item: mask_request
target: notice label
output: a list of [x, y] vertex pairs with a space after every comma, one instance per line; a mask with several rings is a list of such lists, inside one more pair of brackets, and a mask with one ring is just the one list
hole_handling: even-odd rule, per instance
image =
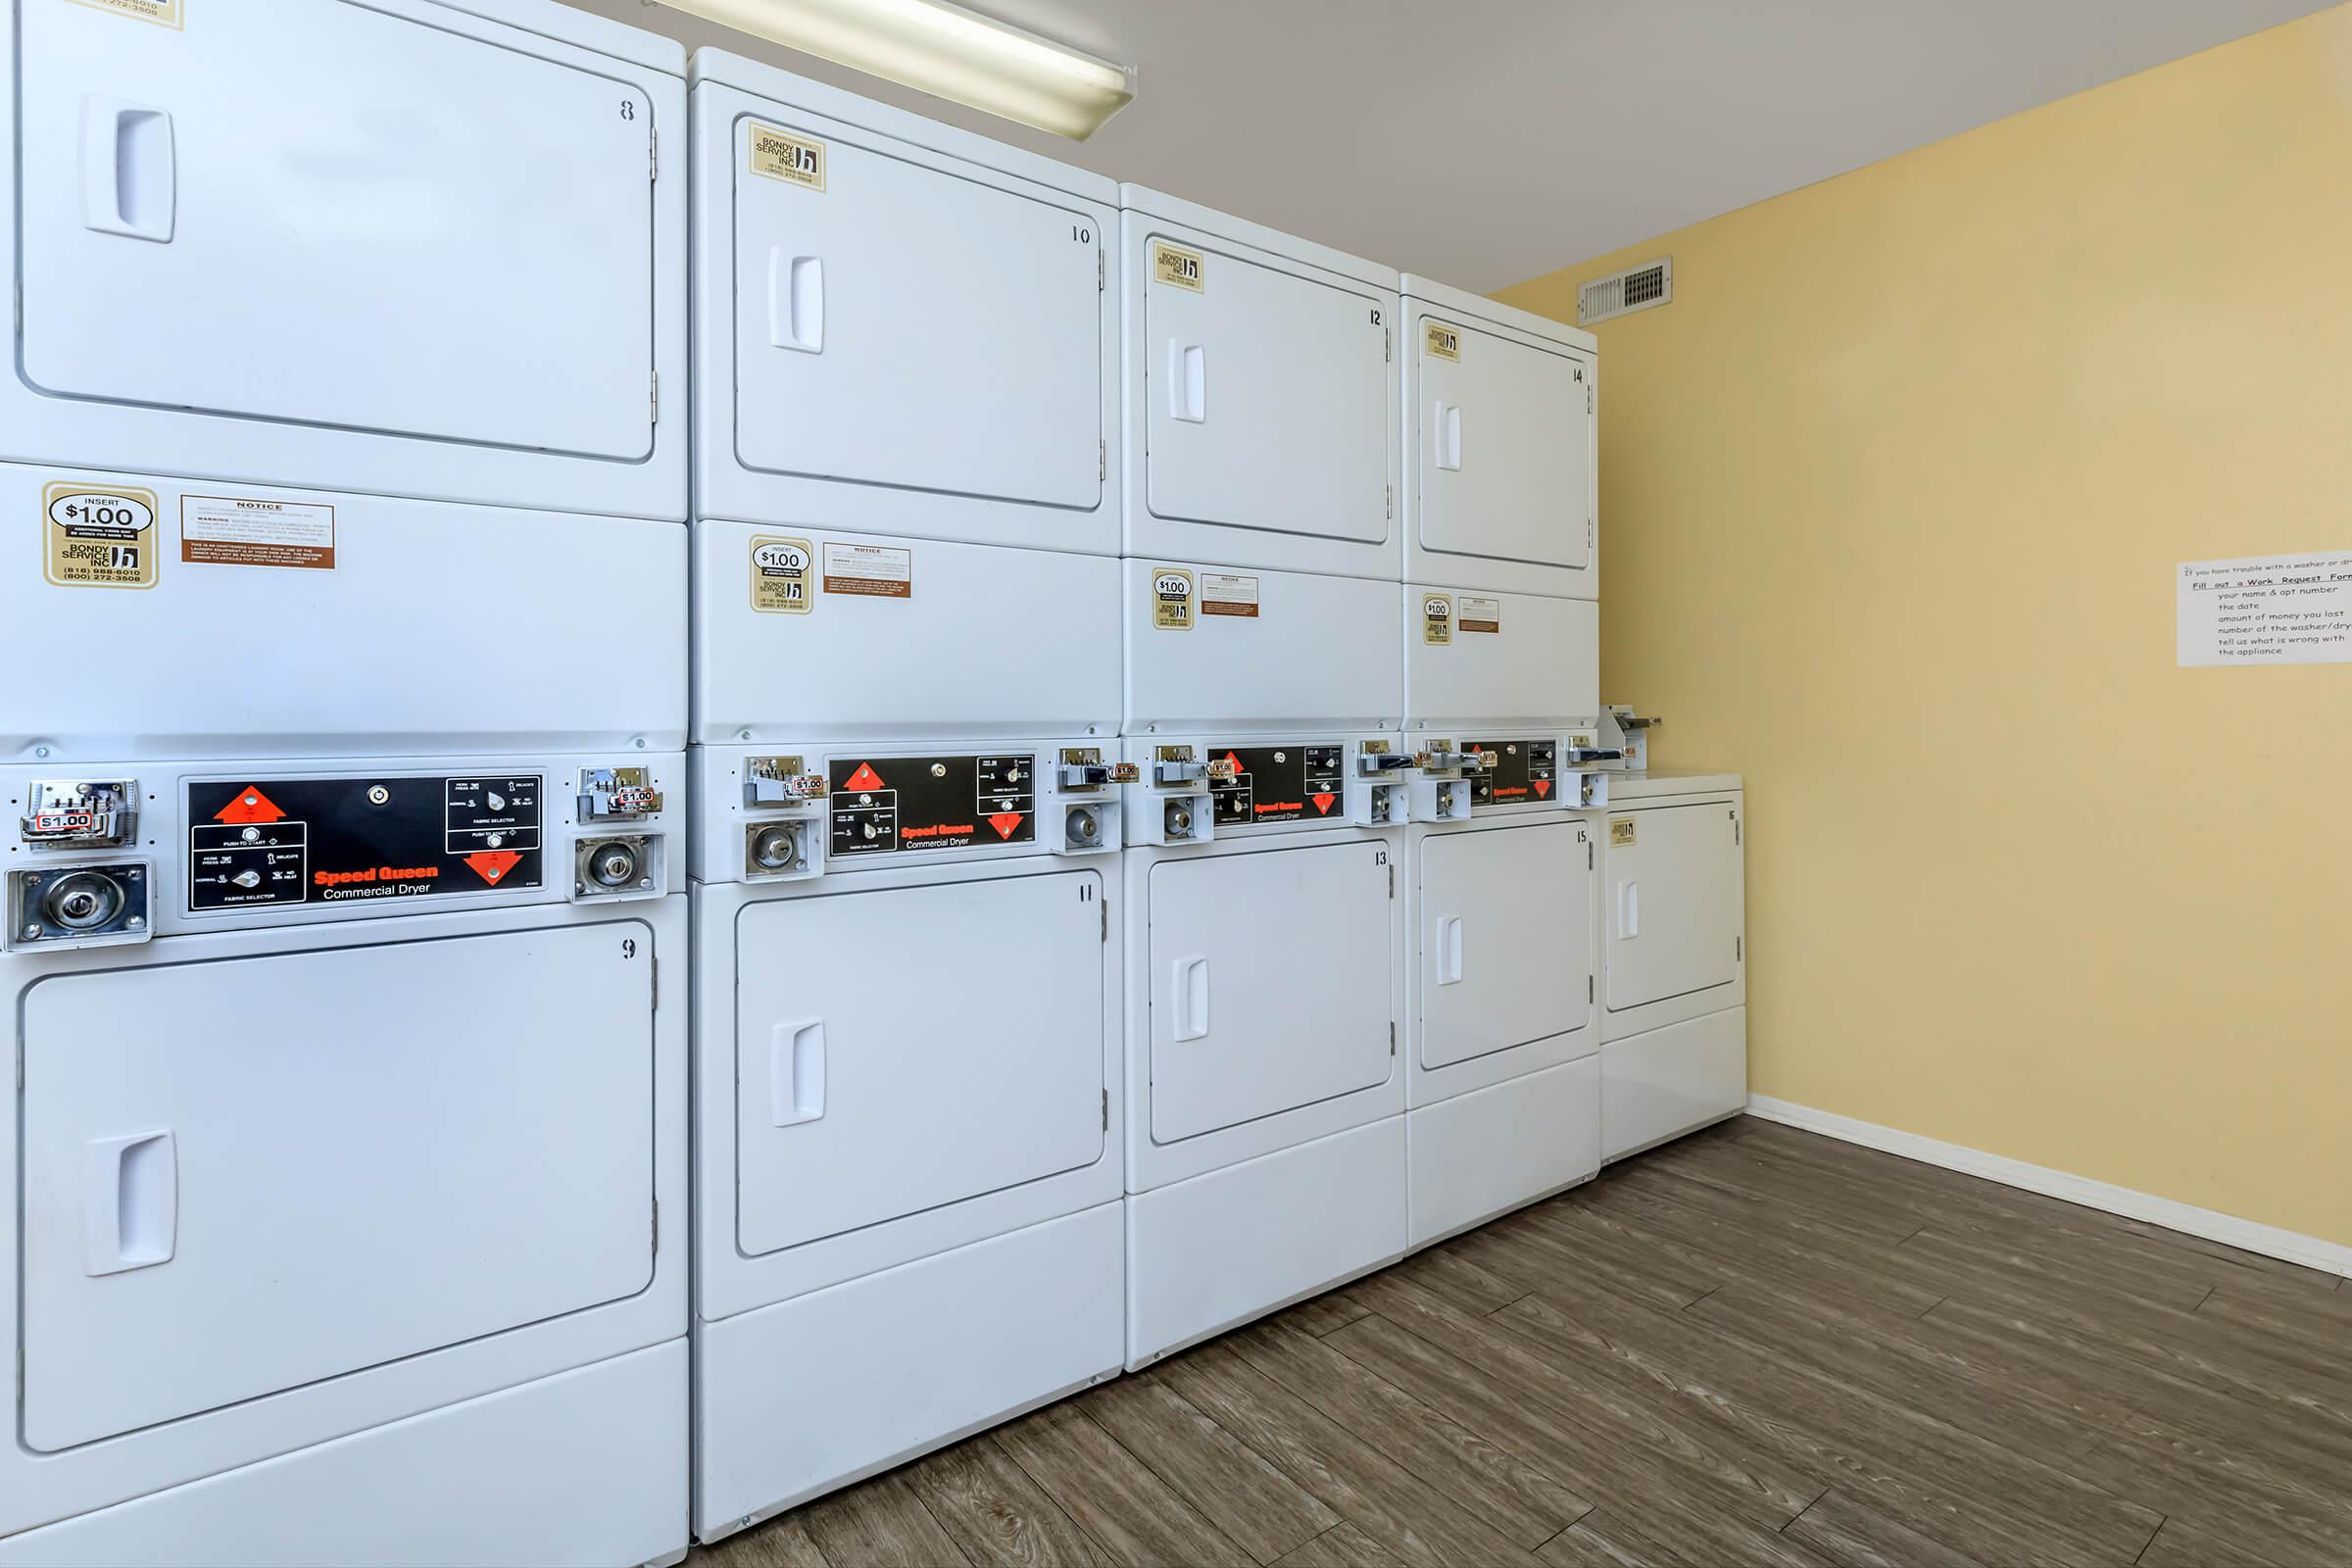
[[142, 488], [85, 486], [62, 481], [48, 484], [43, 491], [44, 576], [49, 583], [62, 586], [146, 589], [157, 584], [156, 521], [157, 502], [153, 492]]
[[1156, 282], [1185, 289], [1197, 293], [1204, 292], [1203, 268], [1204, 259], [1201, 253], [1156, 240], [1152, 247], [1152, 278]]
[[1194, 625], [1195, 584], [1193, 575], [1189, 570], [1162, 567], [1153, 569], [1152, 581], [1153, 627], [1159, 630], [1191, 629]]
[[1497, 598], [1463, 595], [1460, 599], [1455, 619], [1458, 629], [1464, 633], [1499, 634], [1501, 602]]
[[2352, 552], [2330, 552], [2182, 564], [2177, 578], [2177, 660], [2180, 666], [2352, 662]]
[[830, 594], [905, 599], [911, 598], [911, 553], [910, 549], [828, 542], [824, 546], [823, 590]]
[[1425, 355], [1430, 358], [1456, 363], [1460, 362], [1460, 331], [1457, 327], [1433, 319], [1425, 321]]
[[1609, 823], [1611, 847], [1635, 847], [1637, 840], [1636, 820], [1630, 816], [1612, 818]]
[[1259, 613], [1259, 578], [1252, 575], [1202, 572], [1199, 580], [1199, 607], [1200, 614], [1256, 618]]
[[808, 540], [778, 537], [758, 537], [751, 541], [751, 607], [755, 612], [768, 613], [808, 613], [813, 605], [809, 578], [814, 549]]
[[181, 560], [185, 563], [332, 570], [335, 565], [334, 509], [330, 506], [276, 501], [186, 495], [181, 500]]
[[74, 0], [87, 8], [144, 21], [177, 30], [183, 27], [182, 0]]
[[1449, 646], [1452, 641], [1454, 608], [1452, 595], [1439, 593], [1424, 593], [1421, 609], [1424, 644], [1431, 646]]
[[826, 191], [825, 143], [754, 121], [749, 122], [750, 168], [754, 172], [819, 193]]

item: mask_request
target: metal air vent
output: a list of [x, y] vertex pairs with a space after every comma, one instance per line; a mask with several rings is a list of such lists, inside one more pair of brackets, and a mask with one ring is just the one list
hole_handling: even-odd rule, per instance
[[1579, 291], [1578, 325], [1586, 326], [1638, 311], [1667, 304], [1672, 300], [1672, 261], [1670, 256], [1583, 283]]

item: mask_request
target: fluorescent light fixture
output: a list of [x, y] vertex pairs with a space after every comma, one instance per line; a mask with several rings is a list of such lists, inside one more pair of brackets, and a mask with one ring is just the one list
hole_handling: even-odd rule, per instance
[[665, 4], [759, 37], [1073, 140], [1084, 140], [1135, 97], [1135, 73], [940, 0], [660, 0]]

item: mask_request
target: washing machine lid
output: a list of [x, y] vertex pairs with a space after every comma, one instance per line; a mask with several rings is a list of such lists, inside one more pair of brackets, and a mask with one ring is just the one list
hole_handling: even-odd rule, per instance
[[31, 985], [23, 1002], [24, 1439], [49, 1452], [494, 1334], [638, 1293], [653, 1276], [653, 931], [640, 921], [615, 922], [63, 975]]
[[23, 293], [19, 345], [24, 377], [50, 395], [631, 463], [649, 457], [654, 429], [653, 101], [598, 55], [437, 6], [421, 19], [345, 0], [236, 0], [173, 29], [94, 5], [43, 4], [18, 8]]
[[1162, 860], [1150, 869], [1151, 1131], [1154, 1141], [1165, 1145], [1384, 1084], [1394, 1071], [1390, 850], [1380, 843], [1354, 842], [1304, 848]]
[[1102, 889], [1100, 874], [1089, 869], [781, 899], [745, 906], [736, 919], [737, 1246], [758, 1256], [1094, 1164], [1107, 1149]]

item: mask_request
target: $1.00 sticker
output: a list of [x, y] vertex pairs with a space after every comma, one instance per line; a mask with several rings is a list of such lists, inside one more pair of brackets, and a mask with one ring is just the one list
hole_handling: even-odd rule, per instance
[[145, 589], [156, 585], [159, 564], [156, 548], [157, 498], [152, 491], [138, 488], [86, 486], [60, 481], [44, 487], [44, 576], [53, 585]]
[[809, 581], [814, 549], [808, 540], [778, 537], [758, 537], [751, 541], [751, 606], [755, 612], [772, 613], [808, 613], [813, 606]]
[[1452, 642], [1454, 606], [1452, 596], [1441, 593], [1426, 593], [1423, 598], [1422, 613], [1424, 643], [1431, 646], [1449, 646]]
[[1195, 610], [1195, 579], [1189, 570], [1161, 567], [1152, 570], [1152, 589], [1154, 628], [1161, 630], [1191, 629], [1194, 625]]

